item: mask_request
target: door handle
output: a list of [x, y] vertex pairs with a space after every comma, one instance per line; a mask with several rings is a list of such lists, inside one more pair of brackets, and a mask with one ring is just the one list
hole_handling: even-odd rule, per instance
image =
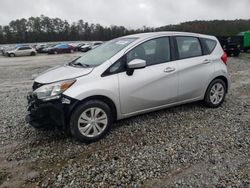
[[175, 71], [175, 68], [173, 67], [168, 67], [164, 69], [164, 72], [169, 73]]
[[209, 59], [205, 59], [203, 62], [203, 64], [207, 64], [211, 62], [210, 61]]

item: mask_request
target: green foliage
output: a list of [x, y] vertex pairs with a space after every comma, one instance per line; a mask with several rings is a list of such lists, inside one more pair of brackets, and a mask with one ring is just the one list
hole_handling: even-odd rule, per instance
[[183, 31], [201, 33], [219, 36], [226, 35], [235, 35], [243, 31], [250, 30], [250, 20], [223, 20], [203, 21], [199, 21], [185, 22], [180, 24], [174, 25], [169, 25], [157, 28], [144, 27], [140, 29], [128, 29], [122, 26], [116, 26], [104, 27], [99, 24], [91, 24], [82, 20], [80, 20], [71, 24], [66, 21], [59, 18], [50, 18], [46, 16], [42, 15], [39, 17], [31, 17], [27, 20], [23, 18], [11, 21], [8, 25], [0, 26], [0, 44], [9, 43], [16, 43], [39, 42], [62, 41], [68, 41], [81, 40], [85, 41], [92, 40], [109, 40], [113, 38], [135, 33], [158, 31]]

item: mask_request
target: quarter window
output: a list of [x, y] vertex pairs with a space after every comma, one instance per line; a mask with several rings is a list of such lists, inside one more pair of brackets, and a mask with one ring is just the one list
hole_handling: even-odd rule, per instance
[[198, 38], [192, 37], [176, 37], [177, 44], [178, 48], [179, 58], [182, 59], [187, 58], [200, 56], [202, 55], [202, 51], [200, 43]]
[[153, 39], [143, 43], [136, 47], [127, 54], [127, 62], [129, 62], [133, 60], [134, 59], [141, 59], [146, 60], [147, 67], [148, 66], [166, 62], [170, 61], [170, 48], [169, 37], [160, 37], [162, 38]]
[[207, 46], [209, 53], [211, 53], [214, 49], [216, 45], [216, 41], [211, 39], [204, 39], [205, 42]]

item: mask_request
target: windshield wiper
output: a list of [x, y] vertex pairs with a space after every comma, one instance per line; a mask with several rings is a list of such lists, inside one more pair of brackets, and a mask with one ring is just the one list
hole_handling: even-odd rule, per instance
[[89, 68], [91, 66], [87, 64], [85, 64], [78, 62], [72, 61], [74, 62], [70, 62], [69, 65], [72, 66], [78, 66], [86, 68]]

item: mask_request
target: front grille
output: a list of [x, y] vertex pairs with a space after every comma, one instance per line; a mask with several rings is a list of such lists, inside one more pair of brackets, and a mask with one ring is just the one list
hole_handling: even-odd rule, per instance
[[32, 87], [33, 91], [40, 87], [44, 85], [45, 84], [37, 83], [39, 82], [34, 82]]

